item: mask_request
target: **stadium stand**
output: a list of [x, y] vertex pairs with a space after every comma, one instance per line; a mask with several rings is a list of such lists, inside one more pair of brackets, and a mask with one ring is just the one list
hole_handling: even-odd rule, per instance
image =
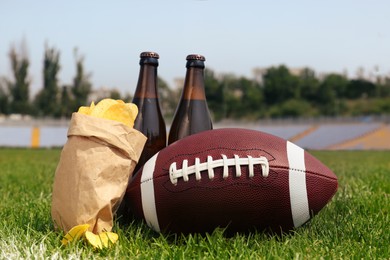
[[390, 150], [390, 125], [383, 125], [375, 130], [367, 133], [357, 138], [350, 140], [331, 146], [327, 147], [327, 149], [334, 150], [364, 150], [375, 149]]
[[[245, 125], [245, 128], [264, 132], [275, 135], [282, 138], [286, 139], [290, 139], [298, 135], [303, 132], [312, 127], [309, 125], [274, 125], [276, 126], [270, 125], [261, 126], [255, 125]], [[213, 128], [234, 128], [238, 126], [232, 125], [217, 125]]]
[[[216, 124], [213, 128], [232, 128], [239, 127], [261, 131], [272, 134], [291, 141], [306, 149], [321, 150], [337, 150], [390, 149], [390, 124], [382, 122], [353, 122], [343, 123], [339, 122], [327, 123], [329, 122], [321, 123], [317, 122], [296, 124], [292, 123], [260, 124], [238, 124], [233, 122], [229, 124]], [[26, 147], [39, 148], [60, 147], [66, 144], [68, 125], [64, 124], [38, 124], [41, 122], [31, 122], [27, 126], [19, 124], [15, 125], [5, 125], [0, 123], [0, 147]]]
[[323, 125], [319, 126], [317, 130], [311, 133], [296, 141], [295, 143], [300, 146], [307, 149], [325, 149], [329, 147], [345, 141], [357, 138], [380, 127], [380, 124], [376, 123], [361, 123], [357, 124], [337, 124]]

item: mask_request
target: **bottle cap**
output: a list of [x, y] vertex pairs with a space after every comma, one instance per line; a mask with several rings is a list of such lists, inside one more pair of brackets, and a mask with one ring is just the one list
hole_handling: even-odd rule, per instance
[[154, 66], [158, 66], [158, 62], [159, 56], [156, 52], [142, 52], [140, 55], [140, 60], [139, 64], [141, 65], [145, 65], [146, 64]]
[[204, 69], [205, 67], [204, 63], [205, 59], [205, 57], [201, 55], [197, 54], [191, 54], [186, 57], [187, 62], [186, 65], [187, 68], [191, 67], [195, 67]]
[[159, 54], [155, 52], [143, 52], [140, 54], [140, 58], [154, 58], [159, 59]]
[[204, 61], [206, 60], [205, 57], [199, 54], [191, 54], [187, 56], [186, 60], [197, 60]]

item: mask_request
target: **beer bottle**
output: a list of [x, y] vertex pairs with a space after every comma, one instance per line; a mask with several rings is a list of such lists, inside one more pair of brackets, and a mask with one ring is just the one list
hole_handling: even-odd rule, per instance
[[158, 97], [157, 82], [158, 84], [157, 71], [159, 55], [154, 52], [142, 52], [140, 55], [140, 69], [138, 81], [135, 93], [132, 102], [137, 105], [139, 111], [134, 123], [134, 128], [140, 131], [148, 138], [138, 163], [134, 171], [134, 175], [142, 165], [155, 154], [166, 146], [166, 141], [167, 137], [166, 132], [166, 126], [161, 111]]
[[206, 100], [204, 80], [204, 72], [205, 64], [204, 66], [205, 57], [197, 54], [192, 54], [187, 56], [186, 73], [182, 94], [173, 119], [170, 130], [168, 144], [170, 144], [184, 137], [206, 130], [212, 129], [212, 123]]
[[[140, 55], [140, 68], [138, 81], [132, 102], [138, 106], [138, 114], [134, 123], [134, 128], [143, 133], [147, 138], [143, 151], [135, 168], [132, 176], [134, 176], [141, 167], [155, 154], [166, 146], [166, 139], [167, 139], [165, 122], [162, 115], [159, 103], [157, 87], [158, 80], [157, 75], [157, 71], [159, 55], [154, 52], [142, 52]], [[117, 214], [119, 221], [126, 224], [134, 217], [130, 209], [129, 203], [126, 195], [123, 200], [116, 214]], [[131, 183], [131, 177], [128, 182]]]

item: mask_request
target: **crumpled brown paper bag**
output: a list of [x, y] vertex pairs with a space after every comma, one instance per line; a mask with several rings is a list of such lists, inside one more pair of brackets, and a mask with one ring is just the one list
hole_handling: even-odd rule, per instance
[[58, 166], [56, 170], [53, 187], [51, 214], [56, 227], [68, 232], [73, 227], [80, 224], [90, 224], [90, 231], [97, 233], [104, 231], [111, 231], [113, 224], [113, 216], [123, 198], [129, 179], [142, 152], [146, 137], [138, 131], [118, 122], [106, 119], [98, 118], [78, 113], [73, 113], [68, 132], [68, 139], [63, 148]]

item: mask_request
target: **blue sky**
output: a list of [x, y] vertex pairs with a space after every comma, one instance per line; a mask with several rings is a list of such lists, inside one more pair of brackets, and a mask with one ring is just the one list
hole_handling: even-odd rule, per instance
[[337, 72], [342, 73], [345, 69], [352, 78], [360, 66], [368, 72], [373, 71], [379, 75], [390, 75], [390, 0], [326, 0], [321, 1], [297, 0], [293, 1], [281, 0], [268, 1], [264, 0], [168, 0], [162, 1], [154, 0], [103, 1], [82, 0], [53, 1], [45, 0], [0, 0], [0, 76], [10, 76], [10, 68], [8, 54], [11, 44], [19, 46], [22, 40], [26, 42], [30, 64], [31, 91], [35, 94], [42, 86], [42, 63], [45, 43], [59, 50], [61, 54], [60, 61], [62, 68], [59, 74], [60, 84], [70, 84], [75, 73], [73, 50], [76, 46], [80, 54], [85, 56], [85, 69], [92, 73], [92, 81], [95, 88], [103, 87], [116, 88], [123, 92], [133, 93], [137, 82], [139, 67], [139, 52], [150, 50], [158, 52], [160, 56], [159, 75], [172, 86], [175, 78], [185, 77], [185, 55], [192, 53], [200, 53], [206, 57], [206, 66], [218, 73], [230, 73], [251, 77], [253, 68], [275, 66], [284, 64], [291, 68], [308, 66], [319, 73]]

